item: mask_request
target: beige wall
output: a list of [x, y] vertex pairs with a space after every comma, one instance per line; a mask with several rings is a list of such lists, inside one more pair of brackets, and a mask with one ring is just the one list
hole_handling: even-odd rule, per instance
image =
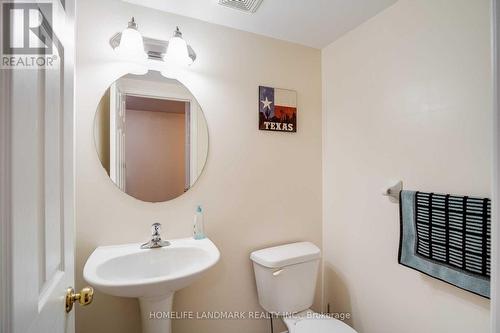
[[126, 110], [126, 150], [125, 154], [126, 160], [126, 192], [136, 198], [150, 202], [161, 202], [175, 198], [184, 192], [186, 181], [186, 139], [186, 126], [185, 113], [176, 113], [165, 111]]
[[326, 302], [330, 302], [332, 311], [352, 311], [354, 327], [361, 333], [397, 333], [488, 332], [489, 318], [489, 301], [399, 265], [397, 261], [399, 234], [398, 207], [381, 194], [384, 187], [401, 178], [406, 189], [484, 196], [490, 196], [491, 168], [491, 112], [492, 89], [490, 85], [490, 21], [488, 0], [400, 0], [396, 4], [340, 39], [323, 50], [324, 146], [324, 238]]
[[[82, 269], [87, 257], [99, 245], [141, 242], [148, 240], [151, 222], [161, 222], [167, 238], [187, 237], [191, 235], [194, 210], [198, 202], [204, 206], [207, 233], [221, 251], [221, 261], [201, 280], [177, 294], [174, 303], [174, 310], [207, 311], [260, 311], [249, 253], [255, 249], [297, 240], [310, 240], [321, 246], [321, 54], [318, 50], [138, 7], [116, 0], [86, 0], [78, 2], [76, 128], [77, 287], [83, 287]], [[133, 14], [143, 34], [155, 38], [169, 38], [176, 25], [180, 26], [186, 38], [198, 52], [198, 60], [181, 80], [196, 97], [206, 116], [210, 137], [209, 155], [204, 173], [188, 193], [172, 201], [156, 204], [141, 202], [120, 192], [113, 184], [101, 166], [95, 150], [92, 131], [94, 113], [103, 93], [112, 82], [126, 73], [126, 66], [117, 62], [108, 44], [110, 36], [123, 29]], [[97, 293], [94, 305], [77, 310], [77, 333], [138, 333], [140, 328], [137, 300], [116, 298]], [[298, 90], [300, 131], [295, 134], [258, 132], [258, 86], [262, 84]], [[269, 332], [268, 321], [241, 320], [215, 321], [187, 320], [174, 322], [174, 331], [178, 333]]]

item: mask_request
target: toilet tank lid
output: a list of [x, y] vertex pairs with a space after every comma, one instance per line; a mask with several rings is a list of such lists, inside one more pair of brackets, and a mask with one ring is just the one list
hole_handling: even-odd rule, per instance
[[312, 243], [308, 242], [296, 242], [298, 243], [293, 243], [264, 249], [252, 252], [250, 256], [251, 260], [263, 266], [270, 268], [277, 268], [296, 264], [319, 259], [321, 255], [320, 249]]

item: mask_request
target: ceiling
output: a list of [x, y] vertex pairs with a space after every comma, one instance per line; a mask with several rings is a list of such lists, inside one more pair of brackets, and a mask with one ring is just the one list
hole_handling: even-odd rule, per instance
[[322, 48], [330, 44], [341, 36], [396, 2], [398, 0], [264, 0], [257, 12], [252, 14], [218, 5], [218, 0], [123, 0], [127, 2], [201, 20], [208, 22], [283, 40], [289, 41], [316, 48]]
[[186, 109], [186, 102], [164, 99], [126, 95], [126, 110], [140, 111], [163, 112], [171, 113], [184, 114]]

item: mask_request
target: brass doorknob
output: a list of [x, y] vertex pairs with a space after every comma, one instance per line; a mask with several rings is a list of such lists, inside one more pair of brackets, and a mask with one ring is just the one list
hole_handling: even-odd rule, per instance
[[72, 287], [68, 287], [66, 291], [65, 304], [65, 308], [67, 313], [68, 313], [72, 310], [74, 302], [78, 301], [80, 305], [85, 306], [90, 304], [93, 300], [94, 291], [92, 287], [86, 287], [81, 290], [80, 293], [75, 293], [74, 289]]

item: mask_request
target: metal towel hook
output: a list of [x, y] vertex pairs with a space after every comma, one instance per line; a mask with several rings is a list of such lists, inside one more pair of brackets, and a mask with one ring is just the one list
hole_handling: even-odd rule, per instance
[[399, 181], [394, 185], [385, 189], [384, 190], [382, 194], [385, 196], [388, 196], [392, 203], [393, 202], [399, 202], [399, 195], [400, 193], [403, 189], [403, 182], [401, 181]]

